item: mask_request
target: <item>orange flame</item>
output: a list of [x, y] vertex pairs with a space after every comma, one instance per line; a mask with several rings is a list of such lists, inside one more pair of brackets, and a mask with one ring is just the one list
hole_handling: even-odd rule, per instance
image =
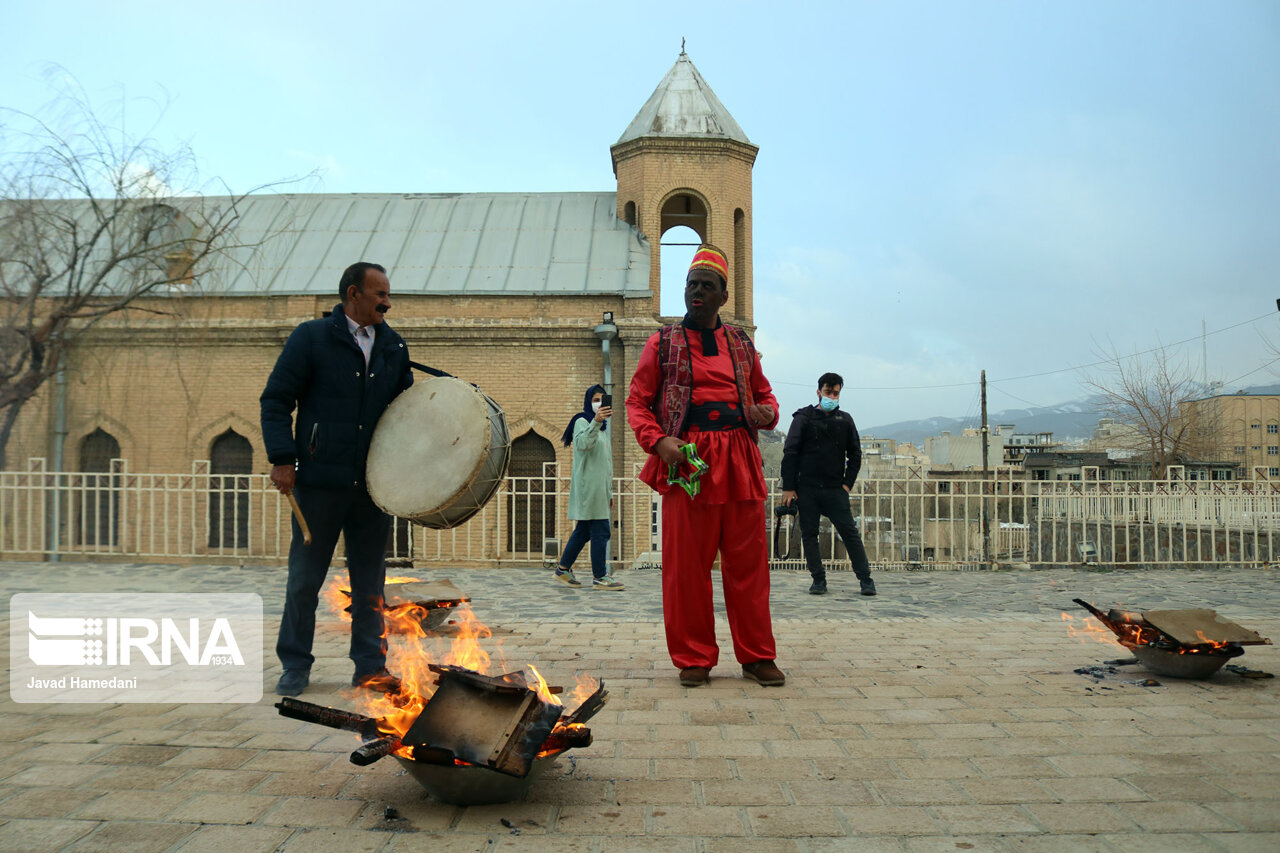
[[350, 584], [347, 571], [334, 572], [322, 589], [321, 596], [331, 615], [335, 616], [343, 622], [350, 623], [352, 619], [349, 609], [350, 603]]
[[1088, 643], [1092, 641], [1108, 643], [1117, 641], [1116, 636], [1100, 622], [1092, 617], [1085, 617], [1080, 621], [1078, 629], [1076, 620], [1070, 613], [1062, 612], [1061, 617], [1069, 636], [1077, 639], [1082, 643]]
[[1173, 640], [1152, 627], [1125, 621], [1113, 623], [1114, 627], [1108, 628], [1094, 617], [1085, 617], [1082, 624], [1083, 630], [1076, 630], [1072, 616], [1064, 611], [1061, 618], [1066, 625], [1069, 636], [1079, 639], [1083, 643], [1093, 640], [1104, 642], [1114, 641], [1129, 649], [1141, 645], [1150, 645], [1162, 641], [1160, 648], [1175, 654], [1214, 654], [1228, 648], [1229, 643], [1212, 641], [1200, 630], [1196, 631], [1199, 644], [1193, 645], [1176, 644]]
[[[487, 675], [492, 661], [491, 655], [479, 642], [491, 638], [493, 633], [475, 614], [469, 606], [463, 605], [452, 611], [450, 622], [452, 637], [427, 634], [421, 627], [422, 607], [415, 605], [401, 605], [384, 611], [388, 647], [387, 668], [401, 679], [401, 693], [392, 695], [359, 691], [356, 700], [362, 712], [379, 720], [379, 729], [386, 735], [402, 737], [417, 718], [437, 688], [437, 675], [428, 668], [433, 663], [459, 666]], [[410, 748], [402, 747], [394, 753], [407, 758], [411, 757]]]
[[538, 671], [534, 665], [530, 664], [526, 668], [533, 674], [535, 681], [535, 693], [542, 702], [562, 707], [562, 703], [558, 697], [551, 693], [545, 680]]
[[[331, 615], [349, 624], [353, 620], [349, 609], [351, 602], [351, 587], [348, 571], [340, 570], [333, 573], [321, 591], [321, 598], [324, 602]], [[404, 576], [386, 578], [385, 584], [391, 584], [419, 582], [419, 578]]]
[[[430, 635], [420, 626], [425, 608], [409, 603], [384, 610], [388, 648], [387, 667], [402, 680], [399, 694], [377, 694], [361, 689], [354, 698], [362, 713], [377, 719], [380, 732], [385, 736], [403, 737], [421, 713], [437, 688], [437, 675], [428, 668], [433, 663], [457, 666], [487, 675], [496, 661], [501, 671], [510, 671], [502, 654], [499, 641], [491, 652], [481, 642], [492, 638], [492, 632], [465, 603], [450, 612], [449, 631]], [[556, 706], [564, 704], [553, 694], [537, 668], [529, 664], [527, 668], [533, 677], [526, 680], [541, 701]], [[598, 680], [580, 675], [571, 695], [575, 707], [599, 688]], [[565, 744], [556, 745], [554, 737], [548, 737], [548, 747], [539, 754], [563, 751]], [[412, 760], [412, 748], [400, 746], [392, 754]], [[558, 722], [552, 734], [575, 728]], [[456, 760], [457, 765], [467, 765], [466, 761]]]
[[444, 660], [446, 664], [460, 666], [484, 674], [488, 674], [492, 657], [480, 646], [479, 639], [489, 639], [492, 635], [491, 630], [477, 618], [471, 608], [464, 606], [455, 611], [456, 636]]
[[568, 693], [568, 705], [576, 708], [582, 704], [585, 700], [599, 689], [599, 681], [591, 676], [583, 675], [578, 675], [576, 681], [574, 688]]

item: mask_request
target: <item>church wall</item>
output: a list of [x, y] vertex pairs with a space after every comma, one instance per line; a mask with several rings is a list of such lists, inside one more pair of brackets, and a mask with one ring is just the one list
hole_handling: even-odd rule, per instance
[[[135, 472], [188, 472], [193, 460], [207, 459], [212, 441], [229, 427], [248, 439], [253, 447], [255, 472], [268, 470], [259, 427], [259, 395], [289, 333], [298, 324], [332, 308], [337, 298], [301, 296], [188, 299], [149, 306], [181, 311], [180, 316], [143, 319], [141, 314], [104, 324], [85, 336], [70, 358], [67, 376], [67, 424], [64, 470], [77, 468], [79, 441], [98, 427], [112, 434]], [[579, 406], [586, 386], [603, 380], [602, 344], [592, 331], [609, 309], [624, 327], [639, 323], [646, 338], [652, 322], [625, 320], [628, 302], [619, 297], [446, 297], [396, 296], [393, 289], [393, 306], [387, 322], [408, 342], [412, 358], [476, 384], [504, 409], [515, 436], [530, 428], [556, 443], [564, 424]], [[8, 469], [24, 470], [29, 456], [51, 456], [54, 382], [50, 382], [23, 412], [9, 446]], [[612, 372], [621, 428], [623, 403], [633, 364], [623, 340], [612, 343]], [[618, 462], [635, 445], [627, 429], [614, 429]]]
[[[648, 237], [651, 251], [650, 287], [656, 298], [660, 291], [660, 227], [662, 203], [676, 191], [688, 188], [705, 198], [709, 207], [707, 240], [725, 251], [729, 259], [730, 300], [722, 312], [722, 318], [748, 326], [754, 325], [752, 309], [752, 168], [754, 149], [736, 142], [642, 138], [617, 147], [614, 152], [619, 218], [624, 217], [627, 202], [635, 202], [638, 229]], [[735, 211], [742, 211], [742, 224], [735, 229]]]

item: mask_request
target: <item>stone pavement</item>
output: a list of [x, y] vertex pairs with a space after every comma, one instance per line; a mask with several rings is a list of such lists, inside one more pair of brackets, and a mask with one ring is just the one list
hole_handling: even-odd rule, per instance
[[[1280, 848], [1280, 679], [1249, 680], [1224, 670], [1203, 683], [1166, 679], [1144, 687], [1145, 671], [1133, 665], [1095, 678], [1073, 670], [1125, 655], [1117, 644], [1073, 637], [1061, 614], [1084, 617], [1071, 598], [1142, 609], [1205, 606], [1280, 641], [1280, 586], [1269, 569], [877, 573], [878, 598], [861, 598], [851, 574], [831, 574], [832, 595], [809, 597], [804, 573], [775, 572], [773, 602], [784, 688], [763, 688], [741, 679], [720, 620], [724, 657], [706, 688], [682, 689], [664, 652], [658, 571], [621, 571], [625, 592], [576, 591], [554, 583], [547, 569], [412, 571], [419, 578], [449, 577], [472, 596], [475, 612], [494, 632], [484, 646], [516, 668], [532, 661], [552, 683], [571, 684], [580, 672], [604, 679], [611, 701], [590, 723], [596, 743], [564, 754], [521, 803], [461, 808], [433, 802], [390, 758], [361, 769], [347, 761], [356, 736], [278, 717], [270, 690], [280, 670], [269, 650], [264, 696], [257, 705], [62, 705], [0, 704], [0, 850], [207, 851], [661, 851], [665, 853], [988, 850], [1271, 851]], [[283, 568], [6, 563], [0, 565], [7, 592], [258, 591], [264, 600], [270, 646], [283, 590]], [[344, 624], [324, 618], [308, 701], [354, 709]], [[1237, 663], [1280, 674], [1280, 650], [1252, 646]]]

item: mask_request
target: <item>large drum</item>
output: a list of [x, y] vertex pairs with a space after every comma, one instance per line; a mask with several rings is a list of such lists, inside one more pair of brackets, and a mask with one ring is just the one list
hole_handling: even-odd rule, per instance
[[366, 474], [369, 495], [384, 512], [436, 529], [448, 529], [464, 523], [488, 502], [505, 476], [510, 454], [511, 441], [503, 410], [491, 399], [472, 385], [452, 377], [421, 377], [389, 405], [376, 426], [369, 451]]

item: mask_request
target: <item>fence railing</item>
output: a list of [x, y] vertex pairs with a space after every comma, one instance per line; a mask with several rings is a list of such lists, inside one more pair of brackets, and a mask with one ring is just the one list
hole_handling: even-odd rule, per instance
[[[849, 498], [870, 561], [880, 568], [969, 568], [999, 563], [1062, 565], [1095, 562], [1123, 565], [1266, 564], [1280, 557], [1280, 484], [1266, 481], [1027, 481], [1003, 473], [984, 479], [930, 479], [912, 474], [904, 478], [859, 481]], [[291, 509], [264, 475], [215, 473], [201, 460], [185, 474], [135, 473], [119, 458], [104, 472], [49, 472], [41, 459], [32, 459], [26, 471], [0, 473], [0, 558], [11, 559], [144, 559], [164, 561], [280, 562], [286, 558], [291, 538]], [[388, 541], [389, 558], [426, 567], [526, 565], [556, 560], [574, 524], [567, 519], [568, 479], [551, 473], [541, 477], [508, 477], [491, 501], [464, 526], [441, 532], [398, 520]], [[634, 477], [618, 477], [614, 482], [612, 561], [619, 566], [659, 566], [661, 538], [658, 498]], [[767, 522], [776, 567], [801, 569], [804, 564], [794, 517], [777, 519], [778, 483], [770, 482]], [[829, 568], [848, 568], [844, 546], [824, 519], [817, 544]]]

